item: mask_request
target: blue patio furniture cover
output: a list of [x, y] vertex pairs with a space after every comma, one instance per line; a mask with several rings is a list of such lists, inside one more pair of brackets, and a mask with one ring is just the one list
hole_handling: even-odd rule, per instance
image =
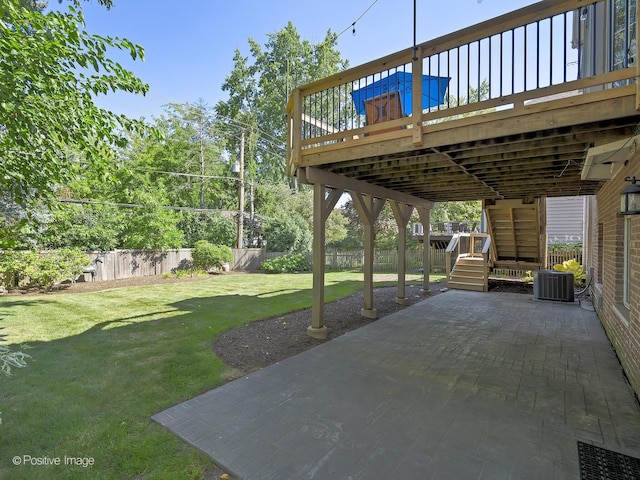
[[[400, 92], [399, 94], [404, 113], [409, 116], [412, 112], [412, 74], [409, 72], [396, 72], [357, 90], [354, 90], [351, 94], [357, 113], [361, 115], [365, 115], [365, 102], [370, 99], [385, 93], [396, 91]], [[440, 77], [427, 75], [423, 75], [423, 91], [422, 108], [427, 109], [444, 103], [444, 97], [451, 77]]]

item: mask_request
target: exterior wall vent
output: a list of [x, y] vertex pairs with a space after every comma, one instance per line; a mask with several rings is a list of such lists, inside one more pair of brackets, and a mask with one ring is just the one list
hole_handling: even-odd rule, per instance
[[572, 272], [563, 272], [551, 270], [539, 270], [534, 273], [534, 300], [546, 300], [570, 302], [574, 302], [574, 277]]

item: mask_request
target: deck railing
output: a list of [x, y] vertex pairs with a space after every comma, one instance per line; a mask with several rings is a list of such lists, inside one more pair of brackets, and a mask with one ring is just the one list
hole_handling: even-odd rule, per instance
[[[291, 174], [299, 164], [303, 151], [314, 148], [335, 149], [375, 142], [388, 138], [411, 137], [417, 146], [421, 143], [423, 133], [454, 121], [474, 122], [469, 118], [477, 115], [513, 109], [522, 109], [529, 105], [572, 97], [572, 103], [587, 102], [586, 94], [617, 88], [620, 96], [636, 93], [635, 79], [636, 74], [635, 7], [627, 12], [634, 20], [626, 23], [616, 52], [606, 51], [601, 41], [607, 18], [604, 0], [590, 4], [578, 0], [547, 0], [445, 36], [301, 87], [293, 91], [287, 108], [289, 121], [289, 164]], [[425, 102], [424, 98], [440, 97], [437, 85], [424, 79], [448, 79], [445, 97]]]

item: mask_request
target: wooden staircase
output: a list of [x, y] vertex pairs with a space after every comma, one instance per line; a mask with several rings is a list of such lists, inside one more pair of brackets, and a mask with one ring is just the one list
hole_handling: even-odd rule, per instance
[[448, 277], [447, 286], [450, 288], [477, 291], [487, 291], [488, 278], [487, 280], [488, 270], [484, 257], [460, 256], [456, 262]]
[[545, 198], [536, 198], [534, 199], [485, 201], [483, 206], [487, 221], [488, 231], [491, 237], [491, 251], [492, 267], [523, 271], [540, 269], [546, 267], [546, 217]]
[[491, 240], [488, 234], [477, 234], [479, 233], [465, 234], [455, 234], [446, 250], [446, 263], [450, 268], [447, 273], [447, 286], [450, 288], [477, 291], [488, 291], [489, 255], [489, 251]]
[[505, 200], [485, 201], [483, 206], [487, 222], [488, 234], [455, 235], [447, 248], [447, 264], [450, 269], [447, 275], [447, 284], [449, 288], [481, 291], [488, 291], [488, 277], [490, 269], [500, 268], [510, 271], [519, 271], [536, 270], [546, 268], [546, 217], [545, 198], [530, 198], [521, 200]]

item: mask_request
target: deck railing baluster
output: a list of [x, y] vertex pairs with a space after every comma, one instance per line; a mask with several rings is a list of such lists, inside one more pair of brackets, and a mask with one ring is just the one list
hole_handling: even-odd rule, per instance
[[[599, 18], [604, 12], [604, 0], [585, 6], [579, 1], [557, 0], [544, 9], [531, 5], [524, 24], [514, 15], [509, 17], [501, 30], [497, 22], [485, 22], [476, 37], [472, 28], [420, 45], [419, 51], [425, 75], [451, 78], [442, 104], [424, 104], [423, 124], [438, 118], [438, 123], [501, 107], [516, 108], [524, 101], [535, 98], [535, 91], [573, 82], [566, 91], [585, 91], [628, 85], [632, 77], [606, 82], [581, 82], [597, 75], [607, 74], [614, 67], [605, 63], [597, 48], [600, 32]], [[361, 105], [355, 105], [352, 92], [365, 88], [373, 82], [380, 82], [385, 94], [396, 87], [392, 80], [394, 74], [410, 75], [413, 70], [412, 59], [413, 51], [406, 50], [379, 60], [380, 69], [376, 71], [376, 62], [352, 69], [329, 78], [300, 88], [302, 119], [292, 118], [293, 123], [303, 121], [300, 131], [303, 149], [345, 141], [360, 141], [366, 139], [370, 132], [389, 131], [377, 125], [366, 125]], [[400, 94], [401, 102], [390, 103], [390, 112], [381, 101], [373, 105], [378, 118], [387, 114], [396, 127], [412, 124], [410, 118], [402, 124], [402, 116], [413, 106], [405, 105], [406, 98]], [[631, 36], [627, 26], [621, 39], [629, 50]], [[432, 98], [434, 85], [426, 81], [423, 94]], [[630, 64], [629, 55], [623, 52], [622, 66]], [[627, 0], [625, 7], [627, 16], [631, 15], [632, 8]], [[564, 93], [560, 88], [552, 88], [551, 94]], [[515, 96], [514, 102], [509, 102], [509, 96]], [[585, 29], [591, 33], [585, 36]]]

